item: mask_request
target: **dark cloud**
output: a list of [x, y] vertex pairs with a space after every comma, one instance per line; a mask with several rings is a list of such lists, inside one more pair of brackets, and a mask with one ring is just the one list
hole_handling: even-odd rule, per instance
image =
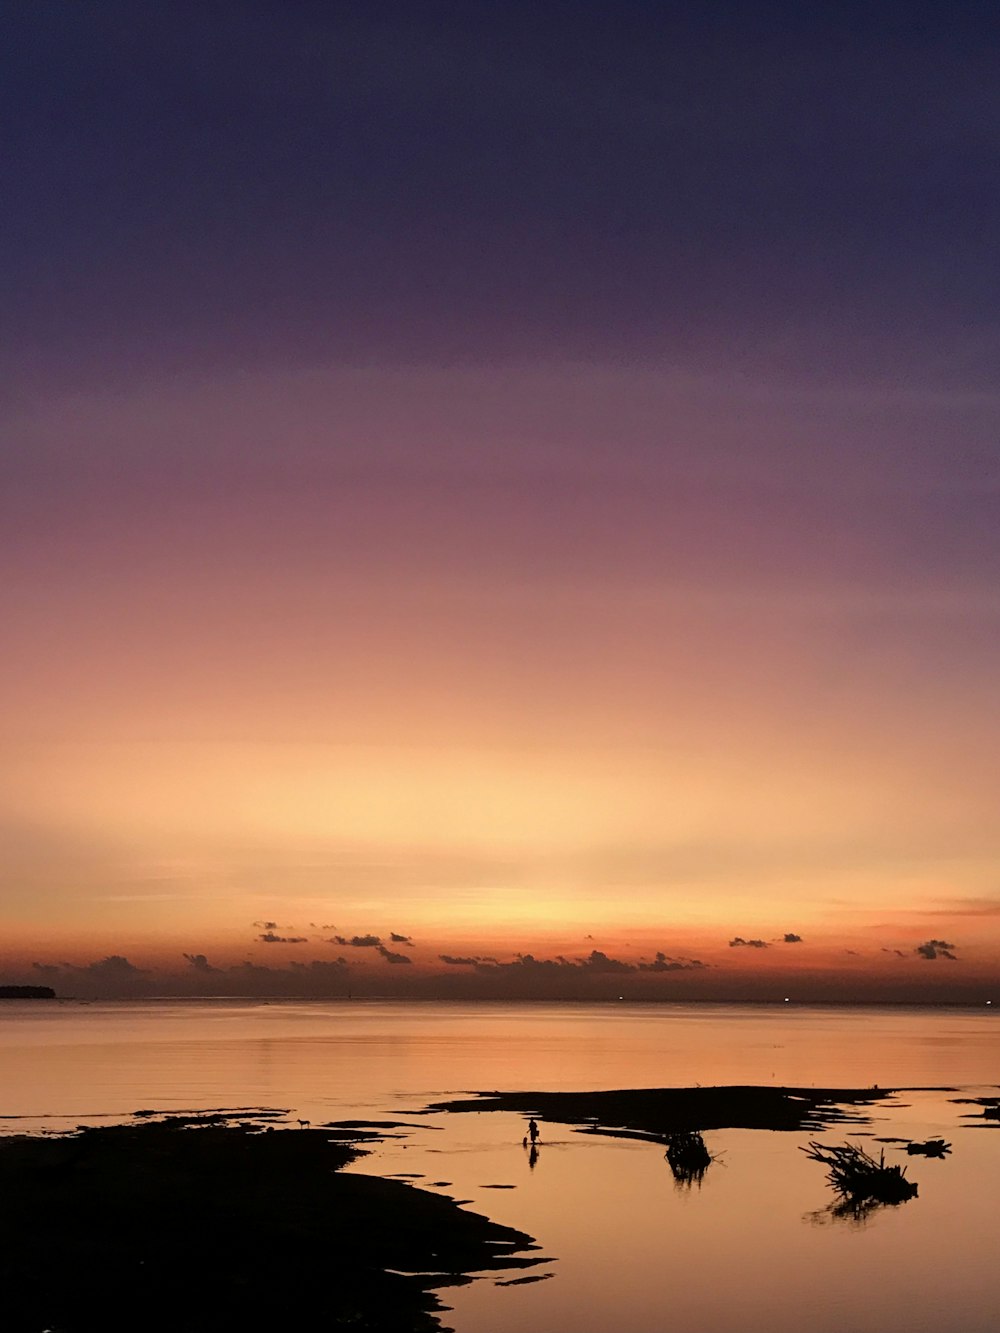
[[803, 942], [801, 936], [795, 933], [787, 932], [782, 936], [782, 942], [789, 944], [791, 944]]
[[899, 958], [903, 958], [907, 956], [903, 951], [894, 948], [890, 948], [883, 946], [881, 952], [892, 955]]
[[278, 923], [274, 921], [259, 920], [252, 923], [255, 927], [265, 931], [274, 931], [279, 929]]
[[183, 957], [196, 972], [207, 974], [219, 974], [222, 970], [209, 964], [206, 955], [201, 953], [197, 954], [184, 953]]
[[339, 996], [345, 992], [351, 971], [345, 959], [337, 960], [315, 960], [307, 963], [292, 962], [288, 968], [274, 968], [247, 961], [226, 970], [223, 976], [216, 979], [216, 988], [219, 993], [234, 995], [260, 995], [278, 997], [314, 997]]
[[59, 977], [70, 978], [74, 991], [93, 997], [133, 996], [147, 994], [150, 988], [149, 972], [132, 964], [126, 957], [119, 955], [110, 955], [83, 965], [65, 962], [58, 965], [39, 963], [32, 963], [33, 972], [51, 979]]
[[415, 947], [412, 937], [394, 932], [390, 932], [390, 941], [394, 943], [403, 944], [409, 947]]
[[294, 973], [305, 973], [315, 979], [332, 979], [341, 980], [349, 970], [349, 965], [346, 959], [340, 957], [336, 960], [316, 960], [306, 963], [293, 960], [290, 964], [290, 970]]
[[[381, 936], [377, 934], [354, 934], [349, 938], [343, 934], [333, 934], [326, 940], [327, 944], [339, 944], [341, 949], [381, 949]], [[395, 933], [388, 937], [400, 944], [405, 941], [413, 948], [407, 937]]]
[[477, 970], [482, 973], [529, 973], [535, 975], [548, 975], [572, 973], [584, 973], [606, 975], [633, 973], [639, 969], [634, 965], [611, 957], [599, 950], [593, 950], [586, 958], [574, 960], [559, 956], [553, 959], [537, 959], [531, 954], [518, 954], [511, 962], [501, 963], [493, 959], [482, 959], [472, 960]]
[[600, 950], [593, 950], [587, 958], [579, 962], [578, 966], [583, 970], [603, 974], [617, 974], [631, 972], [637, 970], [634, 965], [610, 957]]
[[412, 965], [412, 960], [409, 956], [393, 952], [381, 944], [377, 944], [377, 951], [384, 959], [387, 963], [395, 964]]
[[671, 958], [658, 950], [652, 963], [640, 962], [639, 971], [657, 973], [700, 969], [708, 966], [699, 960], [680, 958]]
[[769, 947], [768, 943], [762, 939], [747, 939], [737, 936], [729, 941], [729, 947], [744, 947], [756, 949], [765, 949]]
[[530, 974], [534, 976], [555, 974], [574, 969], [574, 965], [564, 960], [536, 959], [531, 953], [526, 954], [518, 954], [512, 961], [504, 962], [480, 960], [475, 963], [476, 971], [482, 974], [492, 974], [509, 975], [513, 973]]
[[125, 956], [111, 955], [81, 967], [70, 963], [63, 963], [62, 967], [75, 973], [88, 975], [114, 981], [131, 980], [147, 975], [146, 971], [135, 966]]
[[280, 936], [271, 931], [267, 931], [260, 934], [257, 938], [259, 942], [270, 944], [280, 943], [283, 944], [299, 944], [308, 942], [307, 937], [299, 936]]
[[671, 983], [670, 977], [691, 979], [712, 975], [706, 964], [696, 959], [672, 956], [660, 949], [653, 957], [634, 961], [596, 948], [583, 955], [556, 955], [540, 956], [526, 951], [501, 960], [476, 954], [440, 954], [444, 975], [438, 974], [437, 985], [453, 995], [475, 996], [568, 999], [608, 999], [626, 991], [631, 996], [657, 996]]
[[926, 960], [930, 961], [940, 958], [956, 961], [955, 945], [942, 940], [931, 939], [915, 947], [914, 953]]

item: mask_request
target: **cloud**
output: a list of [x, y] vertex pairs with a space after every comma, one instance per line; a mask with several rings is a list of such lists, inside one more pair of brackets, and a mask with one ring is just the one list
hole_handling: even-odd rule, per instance
[[529, 973], [536, 976], [563, 972], [574, 969], [575, 965], [564, 959], [553, 960], [547, 959], [536, 959], [531, 953], [518, 955], [512, 961], [504, 962], [482, 960], [475, 963], [476, 971], [483, 974], [496, 974]]
[[964, 898], [952, 901], [946, 906], [931, 912], [923, 912], [922, 915], [955, 917], [960, 916], [985, 917], [1000, 917], [1000, 897], [981, 896]]
[[657, 973], [699, 969], [708, 966], [699, 960], [679, 958], [671, 958], [658, 950], [652, 963], [639, 962], [639, 971]]
[[391, 951], [382, 944], [376, 946], [379, 954], [390, 964], [401, 964], [408, 965], [412, 964], [412, 959], [405, 955]]
[[278, 943], [287, 944], [299, 944], [308, 942], [307, 937], [299, 936], [281, 936], [276, 934], [271, 931], [267, 931], [260, 934], [257, 938], [259, 942], [270, 944]]
[[119, 955], [111, 955], [81, 967], [70, 963], [63, 963], [62, 967], [73, 972], [112, 981], [131, 980], [147, 975], [145, 971], [135, 966], [124, 957]]
[[452, 966], [473, 966], [484, 960], [477, 956], [471, 956], [467, 957], [444, 954], [439, 954], [438, 958], [446, 964]]
[[290, 964], [290, 968], [293, 972], [306, 973], [312, 978], [341, 980], [349, 970], [349, 965], [346, 959], [339, 958], [335, 960], [316, 960], [306, 963], [293, 960]]
[[899, 958], [903, 958], [907, 956], [903, 951], [894, 948], [890, 948], [883, 946], [881, 950], [884, 953], [892, 955]]
[[613, 974], [633, 972], [637, 969], [634, 965], [610, 957], [600, 950], [593, 950], [590, 955], [579, 963], [582, 970], [605, 974]]
[[132, 964], [126, 957], [119, 955], [110, 955], [83, 965], [63, 961], [60, 965], [37, 963], [32, 964], [32, 971], [48, 978], [71, 977], [75, 989], [79, 988], [81, 994], [92, 995], [100, 998], [118, 994], [125, 995], [146, 994], [150, 986], [149, 972]]
[[795, 933], [787, 932], [782, 936], [782, 942], [789, 944], [791, 944], [803, 942], [801, 936]]
[[196, 972], [207, 974], [212, 973], [217, 975], [222, 970], [210, 965], [205, 954], [196, 954], [184, 953], [183, 957]]
[[299, 996], [322, 998], [326, 996], [343, 994], [350, 974], [350, 968], [345, 959], [332, 960], [316, 960], [306, 963], [293, 961], [288, 968], [273, 968], [248, 961], [228, 968], [218, 980], [220, 992], [236, 995]]
[[502, 963], [487, 958], [471, 960], [479, 973], [497, 974], [522, 972], [537, 975], [554, 975], [572, 973], [585, 973], [603, 975], [634, 973], [639, 969], [634, 965], [611, 957], [599, 950], [593, 950], [586, 958], [573, 960], [558, 955], [555, 959], [537, 959], [531, 954], [519, 954], [510, 962]]
[[390, 932], [390, 941], [394, 943], [403, 944], [407, 945], [409, 947], [415, 947], [412, 937], [394, 932]]
[[340, 935], [336, 935], [325, 941], [343, 947], [368, 948], [379, 949], [382, 943], [380, 936], [372, 934], [356, 935], [349, 938]]
[[769, 947], [768, 943], [762, 939], [747, 939], [737, 936], [729, 941], [729, 947], [746, 947], [756, 949], [765, 949]]
[[259, 920], [252, 923], [255, 927], [265, 931], [273, 931], [279, 929], [277, 921], [269, 921]]
[[915, 947], [914, 952], [925, 960], [934, 960], [940, 957], [953, 961], [957, 960], [954, 950], [957, 946], [945, 941], [933, 939]]

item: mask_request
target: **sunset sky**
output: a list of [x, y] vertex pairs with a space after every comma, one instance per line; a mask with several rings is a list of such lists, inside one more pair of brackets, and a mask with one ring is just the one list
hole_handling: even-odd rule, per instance
[[36, 0], [4, 16], [0, 92], [7, 140], [0, 315], [0, 615], [0, 981], [48, 981], [64, 994], [345, 994], [1000, 1000], [1000, 324], [998, 314], [1000, 27], [993, 4], [564, 3], [187, 3]]

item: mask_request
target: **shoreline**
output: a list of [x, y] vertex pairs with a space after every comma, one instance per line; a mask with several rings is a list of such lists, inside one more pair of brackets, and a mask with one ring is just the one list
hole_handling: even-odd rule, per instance
[[470, 1281], [473, 1273], [500, 1271], [508, 1278], [543, 1261], [531, 1236], [462, 1208], [453, 1200], [394, 1180], [342, 1171], [378, 1134], [361, 1130], [277, 1126], [267, 1114], [176, 1116], [154, 1121], [149, 1111], [128, 1123], [48, 1136], [13, 1136], [0, 1139], [0, 1279], [4, 1289], [5, 1330], [28, 1333], [47, 1327], [69, 1333], [133, 1333], [137, 1324], [151, 1333], [215, 1333], [315, 1326], [346, 1327], [366, 1333], [442, 1333], [440, 1289]]
[[277, 1328], [322, 1323], [366, 1333], [447, 1333], [441, 1290], [492, 1274], [506, 1287], [541, 1280], [532, 1270], [552, 1261], [529, 1235], [462, 1207], [463, 1201], [381, 1175], [344, 1172], [369, 1145], [424, 1126], [412, 1120], [422, 1115], [503, 1112], [521, 1117], [536, 1116], [545, 1124], [571, 1125], [580, 1133], [669, 1142], [672, 1136], [715, 1129], [811, 1130], [867, 1123], [869, 1109], [913, 1088], [812, 1088], [739, 1085], [714, 1087], [616, 1089], [597, 1092], [492, 1091], [476, 1093], [380, 1119], [344, 1119], [315, 1126], [288, 1123], [288, 1110], [240, 1107], [178, 1114], [153, 1110], [134, 1111], [128, 1122], [61, 1133], [0, 1136], [0, 1276], [5, 1292], [5, 1328], [20, 1333], [47, 1328], [69, 1333], [133, 1333], [137, 1310], [148, 1333], [271, 1333]]

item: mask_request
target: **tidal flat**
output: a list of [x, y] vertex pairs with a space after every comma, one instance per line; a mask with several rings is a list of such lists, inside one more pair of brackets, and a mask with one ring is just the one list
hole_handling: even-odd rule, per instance
[[[285, 1111], [242, 1108], [179, 1115], [137, 1110], [130, 1122], [50, 1136], [15, 1136], [0, 1140], [0, 1187], [7, 1205], [0, 1216], [0, 1269], [9, 1333], [115, 1333], [136, 1328], [175, 1333], [266, 1330], [320, 1320], [322, 1326], [372, 1333], [433, 1333], [445, 1307], [434, 1291], [503, 1269], [502, 1286], [540, 1280], [552, 1274], [513, 1276], [506, 1272], [544, 1263], [531, 1237], [401, 1180], [342, 1172], [388, 1131], [413, 1126], [413, 1121], [349, 1120], [314, 1128], [307, 1122], [287, 1123]], [[543, 1116], [547, 1123], [571, 1123], [614, 1135], [660, 1136], [688, 1130], [730, 1127], [781, 1130], [842, 1121], [852, 1108], [886, 1095], [874, 1090], [735, 1088], [617, 1090], [598, 1093], [493, 1093], [427, 1107], [432, 1112], [502, 1111]]]
[[436, 1316], [443, 1307], [433, 1290], [466, 1281], [468, 1273], [529, 1267], [536, 1263], [530, 1236], [458, 1207], [453, 1200], [391, 1180], [342, 1172], [361, 1150], [324, 1129], [276, 1126], [267, 1115], [232, 1122], [223, 1114], [152, 1119], [147, 1112], [129, 1124], [93, 1128], [55, 1137], [12, 1137], [0, 1140], [0, 1268], [6, 1333], [133, 1333], [136, 1328], [166, 1333], [217, 1333], [299, 1327], [348, 1328], [364, 1333], [430, 1333], [443, 1327]]
[[489, 1092], [433, 1104], [428, 1110], [454, 1113], [507, 1112], [543, 1117], [547, 1121], [584, 1127], [595, 1133], [656, 1138], [684, 1132], [724, 1129], [800, 1130], [816, 1125], [850, 1121], [856, 1107], [866, 1107], [892, 1094], [886, 1089], [789, 1088], [753, 1086], [649, 1088], [596, 1091], [556, 1092], [545, 1091]]

